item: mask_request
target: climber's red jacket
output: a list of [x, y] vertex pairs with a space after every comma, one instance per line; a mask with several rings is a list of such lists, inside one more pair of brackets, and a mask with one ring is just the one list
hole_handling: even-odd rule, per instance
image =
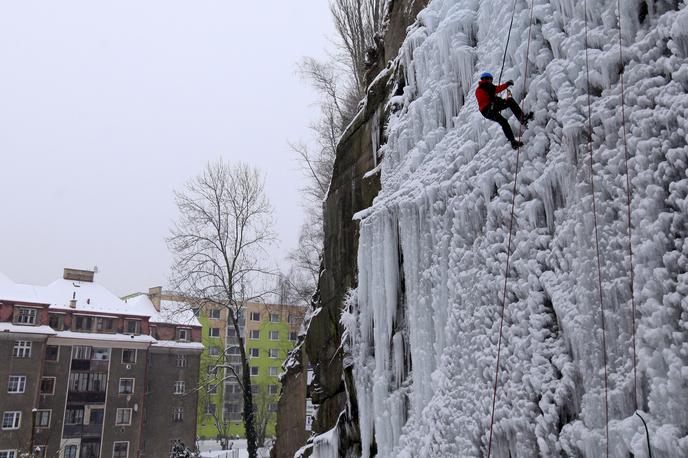
[[489, 106], [495, 99], [497, 94], [508, 88], [508, 84], [506, 83], [496, 86], [489, 81], [485, 80], [481, 80], [479, 83], [475, 93], [477, 101], [478, 101], [479, 109], [481, 112]]

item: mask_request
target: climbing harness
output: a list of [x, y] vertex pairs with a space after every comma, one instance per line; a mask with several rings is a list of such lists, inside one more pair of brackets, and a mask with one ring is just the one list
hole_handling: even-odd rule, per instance
[[588, 55], [588, 31], [587, 8], [587, 0], [584, 0], [585, 45], [585, 61], [587, 93], [588, 123], [588, 145], [592, 201], [597, 272], [599, 302], [601, 315], [602, 345], [602, 349], [604, 369], [604, 409], [605, 413], [604, 417], [605, 421], [605, 456], [609, 457], [609, 418], [608, 395], [608, 369], [606, 339], [606, 324], [602, 288], [601, 263], [599, 245], [599, 238], [595, 195], [592, 138], [591, 103], [590, 94], [589, 62]]
[[[491, 457], [492, 442], [496, 400], [499, 377], [501, 346], [503, 332], [504, 314], [506, 306], [506, 299], [510, 262], [511, 249], [513, 233], [513, 225], [515, 213], [515, 203], [517, 191], [517, 184], [520, 156], [520, 145], [517, 149], [516, 160], [516, 167], [512, 192], [512, 202], [510, 215], [509, 232], [507, 247], [507, 254], [500, 320], [495, 376], [493, 387], [493, 392], [488, 443], [488, 449], [487, 458]], [[534, 0], [530, 0], [530, 15], [528, 31], [528, 39], [524, 62], [523, 85], [523, 94], [525, 94], [527, 85], [528, 55], [531, 42], [531, 34], [533, 19], [533, 8]], [[504, 57], [505, 58], [514, 17], [516, 0], [514, 0], [514, 4]], [[519, 128], [519, 141], [523, 132], [522, 124]], [[525, 96], [521, 101], [521, 109], [523, 106]], [[502, 74], [500, 70], [500, 83]], [[502, 72], [504, 65], [503, 59]]]

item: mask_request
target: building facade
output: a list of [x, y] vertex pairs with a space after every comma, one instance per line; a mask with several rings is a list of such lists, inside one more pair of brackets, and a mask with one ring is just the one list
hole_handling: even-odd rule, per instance
[[[281, 366], [290, 350], [294, 347], [306, 310], [304, 306], [257, 303], [251, 302], [243, 306], [238, 315], [239, 333], [244, 344], [250, 367], [257, 426], [263, 428], [267, 437], [274, 436], [277, 402], [281, 387], [278, 376], [282, 371]], [[199, 437], [204, 438], [215, 438], [225, 433], [231, 437], [243, 437], [245, 433], [242, 419], [243, 405], [243, 394], [240, 384], [232, 374], [242, 375], [239, 336], [226, 315], [227, 309], [212, 313], [213, 307], [201, 307], [198, 318], [204, 325], [204, 341], [206, 348], [201, 364], [201, 378], [207, 377], [201, 386], [210, 387], [214, 394], [205, 396], [206, 402], [199, 406]], [[220, 334], [224, 336], [224, 362], [213, 355], [219, 352], [211, 348], [220, 344], [221, 340], [211, 341], [210, 335], [217, 335], [218, 331], [210, 329], [222, 325]], [[232, 370], [226, 369], [213, 370], [219, 365], [231, 366]], [[220, 316], [219, 321], [214, 321], [211, 316]]]
[[193, 389], [198, 381], [201, 350], [201, 325], [190, 311], [181, 309], [178, 302], [161, 300], [159, 287], [125, 302], [94, 282], [94, 272], [65, 269], [63, 278], [43, 287], [16, 284], [0, 274], [0, 356], [6, 364], [0, 364], [0, 458], [17, 458], [32, 451], [37, 457], [90, 458], [169, 457], [172, 444], [179, 439], [192, 447], [196, 437], [197, 394]]

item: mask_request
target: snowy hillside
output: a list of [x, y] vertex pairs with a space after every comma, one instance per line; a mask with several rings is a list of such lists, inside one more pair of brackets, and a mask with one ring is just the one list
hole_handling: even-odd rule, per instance
[[[352, 297], [354, 316], [349, 318], [364, 456], [374, 442], [380, 457], [448, 457], [487, 456], [516, 156], [497, 125], [481, 117], [473, 95], [480, 72], [499, 73], [512, 4], [503, 0], [432, 0], [409, 33], [398, 60], [406, 79], [404, 94], [391, 101], [402, 107], [389, 120], [382, 170], [382, 189], [372, 208], [361, 214], [358, 288]], [[602, 340], [606, 337], [609, 457], [647, 456], [645, 429], [635, 414], [631, 294], [623, 131], [621, 121], [617, 1], [599, 0], [566, 0], [535, 0], [530, 31], [530, 2], [518, 0], [503, 80], [514, 79], [514, 97], [536, 116], [522, 137], [526, 147], [521, 149], [492, 448], [492, 457], [605, 456], [605, 370]], [[685, 2], [621, 0], [626, 119], [632, 199], [632, 245], [634, 252], [638, 409], [648, 423], [654, 457], [688, 457], [688, 145], [688, 9]], [[588, 121], [584, 13], [589, 21], [588, 48], [594, 177], [590, 172], [587, 127]], [[599, 301], [591, 179], [595, 187], [603, 301]], [[607, 325], [603, 337], [601, 321], [603, 309]], [[532, 35], [524, 73], [529, 31]]]

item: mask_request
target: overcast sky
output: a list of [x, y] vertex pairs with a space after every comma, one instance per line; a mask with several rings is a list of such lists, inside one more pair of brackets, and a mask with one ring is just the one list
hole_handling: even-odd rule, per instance
[[165, 283], [171, 261], [164, 239], [176, 214], [172, 192], [202, 170], [206, 162], [221, 156], [231, 161], [245, 161], [260, 167], [266, 175], [268, 196], [273, 204], [281, 245], [274, 255], [280, 259], [295, 245], [302, 218], [298, 190], [302, 176], [286, 141], [308, 139], [308, 123], [317, 116], [316, 95], [295, 73], [295, 64], [304, 56], [323, 56], [333, 31], [326, 0], [284, 1], [168, 0], [62, 1], [57, 2], [7, 1], [0, 2], [0, 250], [0, 271], [20, 283], [46, 284], [61, 276], [62, 267], [99, 268], [98, 281], [119, 295]]

